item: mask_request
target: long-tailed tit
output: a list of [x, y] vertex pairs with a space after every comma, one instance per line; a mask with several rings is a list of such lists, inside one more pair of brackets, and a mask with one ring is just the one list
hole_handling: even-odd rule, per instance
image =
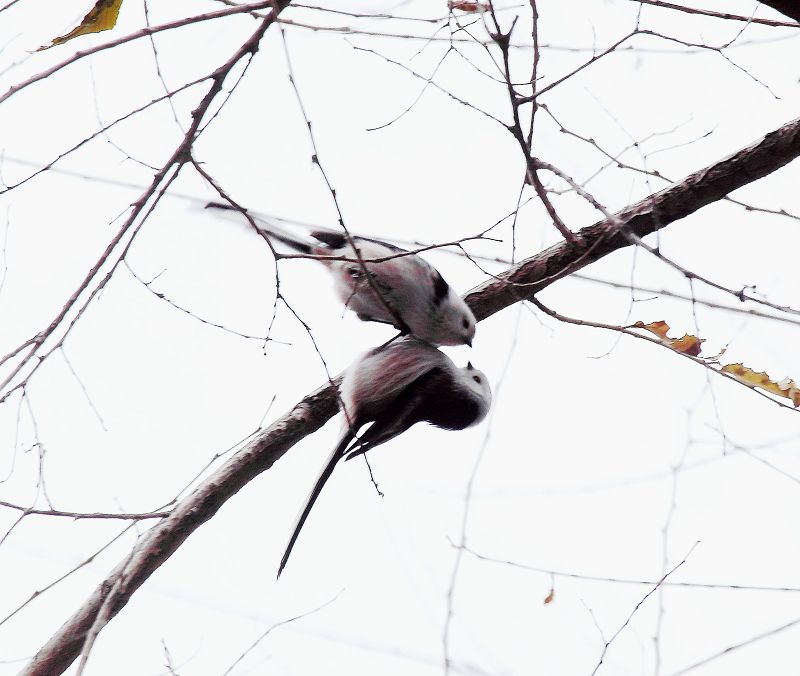
[[[345, 260], [319, 258], [333, 276], [336, 292], [347, 308], [353, 310], [361, 320], [392, 324], [402, 331], [434, 345], [470, 345], [474, 336], [476, 320], [471, 310], [434, 267], [417, 255], [395, 246], [377, 240], [361, 237], [353, 237], [354, 249], [346, 235], [338, 231], [318, 229], [308, 233], [313, 240], [305, 240], [259, 218], [256, 225], [267, 238], [281, 243], [300, 253], [312, 256], [335, 257]], [[227, 205], [211, 202], [206, 207], [238, 211]], [[368, 280], [364, 273], [366, 267], [373, 281]]]
[[[463, 368], [457, 368], [450, 359], [435, 347], [410, 336], [364, 353], [346, 370], [341, 383], [340, 392], [345, 411], [344, 429], [339, 440], [320, 474], [299, 515], [279, 568], [278, 577], [284, 568], [300, 532], [324, 485], [341, 459], [349, 460], [397, 436], [418, 422], [428, 422], [443, 429], [460, 430], [479, 423], [487, 414], [492, 398], [489, 383], [485, 375], [470, 364]], [[363, 434], [357, 436], [358, 430], [368, 423], [373, 423]]]

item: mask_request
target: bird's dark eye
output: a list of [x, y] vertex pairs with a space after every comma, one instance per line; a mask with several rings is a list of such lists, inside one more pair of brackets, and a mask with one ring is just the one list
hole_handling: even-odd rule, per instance
[[356, 279], [360, 278], [362, 276], [362, 272], [360, 268], [356, 267], [351, 267], [349, 268], [348, 269], [348, 274], [352, 277], [350, 278]]
[[464, 329], [468, 329], [469, 327], [469, 323], [468, 319], [464, 318], [462, 321], [462, 325]]
[[476, 375], [477, 376], [473, 376], [473, 379], [475, 382], [480, 384], [481, 383], [481, 379], [480, 377]]

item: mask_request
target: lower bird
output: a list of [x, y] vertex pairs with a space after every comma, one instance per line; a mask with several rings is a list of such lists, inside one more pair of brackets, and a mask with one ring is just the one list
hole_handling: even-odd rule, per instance
[[[356, 457], [402, 433], [418, 422], [426, 422], [447, 430], [461, 430], [483, 421], [490, 407], [492, 397], [489, 383], [485, 375], [470, 364], [460, 369], [442, 352], [429, 344], [411, 337], [405, 337], [364, 353], [346, 371], [342, 379], [340, 391], [345, 417], [342, 433], [298, 517], [278, 570], [278, 578], [284, 569], [301, 530], [322, 489], [340, 460]], [[358, 431], [369, 422], [373, 424], [359, 437]]]

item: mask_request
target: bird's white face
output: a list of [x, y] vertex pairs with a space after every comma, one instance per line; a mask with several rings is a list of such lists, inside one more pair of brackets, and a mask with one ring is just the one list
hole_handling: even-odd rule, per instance
[[473, 424], [481, 421], [488, 412], [491, 405], [492, 399], [491, 389], [488, 378], [482, 371], [476, 369], [469, 363], [466, 367], [459, 369], [463, 385], [471, 392], [475, 395], [476, 399], [481, 403], [481, 407], [479, 415]]
[[451, 292], [448, 302], [442, 310], [443, 318], [443, 324], [446, 329], [448, 339], [446, 343], [443, 339], [441, 344], [450, 345], [466, 344], [471, 346], [476, 330], [476, 320], [471, 310], [459, 296]]

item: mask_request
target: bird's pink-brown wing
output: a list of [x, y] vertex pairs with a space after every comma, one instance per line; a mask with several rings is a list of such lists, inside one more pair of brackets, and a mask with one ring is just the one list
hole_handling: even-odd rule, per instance
[[392, 342], [385, 346], [364, 354], [351, 366], [343, 380], [341, 395], [351, 418], [373, 418], [384, 410], [408, 385], [433, 368], [452, 368], [452, 362], [440, 351], [424, 342], [411, 338], [404, 338]]

